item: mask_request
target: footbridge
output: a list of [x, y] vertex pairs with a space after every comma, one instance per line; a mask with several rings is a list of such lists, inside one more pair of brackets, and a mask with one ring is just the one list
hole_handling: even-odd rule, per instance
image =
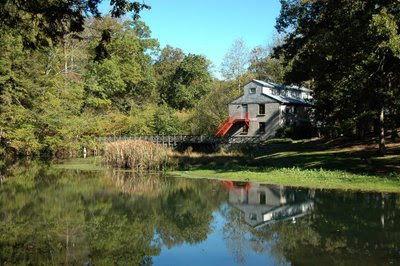
[[95, 137], [94, 141], [98, 143], [106, 143], [118, 141], [136, 140], [140, 140], [147, 141], [163, 145], [169, 147], [177, 147], [180, 145], [198, 145], [205, 144], [209, 145], [228, 144], [256, 144], [260, 142], [261, 138], [257, 136], [235, 136], [227, 138], [222, 138], [213, 136], [195, 135], [150, 135], [148, 136], [117, 136]]

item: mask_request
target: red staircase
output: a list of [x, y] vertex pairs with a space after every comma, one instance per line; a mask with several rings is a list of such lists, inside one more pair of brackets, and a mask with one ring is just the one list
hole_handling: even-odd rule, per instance
[[223, 137], [230, 129], [234, 124], [241, 123], [245, 123], [249, 128], [250, 124], [250, 120], [248, 117], [248, 112], [246, 112], [244, 118], [229, 117], [218, 127], [217, 131], [218, 132], [214, 135], [218, 137]]
[[244, 187], [247, 193], [250, 189], [251, 188], [251, 184], [247, 182], [245, 183], [241, 182], [229, 181], [222, 181], [221, 184], [225, 189], [229, 191], [234, 190], [240, 190]]

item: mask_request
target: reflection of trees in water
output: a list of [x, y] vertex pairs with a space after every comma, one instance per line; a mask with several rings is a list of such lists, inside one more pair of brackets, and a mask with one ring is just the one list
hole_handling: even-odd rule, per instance
[[[370, 194], [324, 191], [317, 191], [314, 198], [315, 210], [311, 214], [298, 219], [294, 223], [287, 221], [273, 224], [257, 229], [246, 225], [242, 214], [230, 205], [223, 204], [228, 198], [227, 191], [222, 190], [219, 182], [158, 177], [148, 181], [148, 177], [137, 177], [119, 173], [66, 171], [54, 169], [33, 162], [27, 167], [15, 164], [0, 191], [0, 261], [4, 264], [73, 264], [82, 264], [90, 260], [96, 265], [122, 264], [126, 265], [151, 263], [151, 257], [159, 254], [162, 244], [172, 247], [184, 243], [197, 243], [204, 240], [211, 231], [212, 213], [221, 207], [221, 214], [226, 220], [223, 230], [226, 244], [238, 263], [245, 263], [250, 252], [254, 251], [260, 254], [272, 254], [283, 264], [289, 262], [296, 265], [325, 264], [341, 264], [348, 265], [360, 262], [367, 264], [388, 264], [400, 261], [400, 195], [368, 193]], [[296, 203], [295, 199], [306, 200], [308, 195], [287, 189], [287, 204]]]
[[182, 189], [174, 191], [169, 194], [164, 194], [160, 200], [160, 222], [157, 231], [164, 243], [169, 247], [186, 242], [191, 243], [197, 243], [206, 239], [211, 230], [210, 225], [212, 218], [212, 211], [216, 210], [220, 205], [220, 201], [212, 195], [203, 192], [204, 187], [199, 186], [184, 190]]
[[249, 227], [245, 224], [244, 219], [241, 214], [239, 210], [232, 207], [228, 205], [224, 205], [224, 206], [221, 210], [221, 214], [226, 218], [226, 222], [223, 228], [223, 233], [227, 248], [233, 255], [235, 261], [239, 264], [245, 264], [247, 255], [251, 249], [251, 240], [247, 238], [249, 238], [248, 233]]
[[288, 261], [295, 265], [311, 265], [315, 264], [340, 265], [352, 265], [363, 262], [365, 264], [377, 265], [397, 263], [400, 259], [400, 222], [399, 195], [372, 193], [356, 193], [332, 191], [318, 191], [315, 196], [315, 211], [310, 215], [297, 219], [295, 224], [289, 221], [273, 224], [257, 229], [244, 225], [244, 219], [236, 219], [241, 216], [232, 208], [228, 208], [228, 213], [224, 215], [227, 219], [226, 229], [226, 236], [231, 243], [227, 243], [235, 256], [241, 260], [245, 260], [248, 249], [251, 245], [252, 250], [258, 252], [268, 252], [274, 254], [282, 264]]
[[159, 254], [162, 242], [171, 247], [184, 242], [196, 243], [205, 239], [210, 231], [210, 224], [212, 220], [212, 211], [217, 209], [226, 196], [225, 192], [220, 190], [217, 183], [159, 177], [152, 180], [123, 174], [112, 175], [108, 173], [94, 172], [67, 171], [44, 168], [37, 164], [32, 164], [30, 168], [22, 169], [9, 177], [6, 184], [0, 188], [0, 262], [8, 264], [80, 264], [90, 261], [98, 265], [109, 265], [113, 264], [130, 265], [151, 263], [151, 257]]
[[163, 243], [170, 248], [177, 244], [188, 243], [197, 243], [205, 240], [211, 231], [210, 224], [212, 220], [212, 212], [218, 209], [222, 201], [226, 200], [226, 193], [222, 191], [219, 182], [202, 181], [185, 179], [159, 175], [138, 175], [133, 172], [115, 171], [107, 173], [106, 179], [112, 182], [116, 188], [125, 193], [135, 196], [140, 196], [139, 205], [145, 206], [146, 210], [142, 209], [136, 212], [141, 213], [151, 210], [155, 215], [154, 219], [158, 221], [155, 228]]
[[[323, 260], [333, 262], [342, 263], [343, 261], [350, 265], [354, 261], [367, 261], [373, 264], [389, 264], [400, 259], [400, 211], [396, 204], [400, 195], [389, 194], [369, 193], [353, 193], [327, 191], [318, 193], [316, 205], [317, 210], [309, 226], [313, 228], [320, 236], [320, 241], [315, 245], [308, 245], [303, 253], [303, 260], [307, 260], [307, 255], [310, 256], [317, 253], [324, 252]], [[293, 262], [297, 258], [302, 258], [297, 254], [288, 253], [288, 256], [293, 256]]]

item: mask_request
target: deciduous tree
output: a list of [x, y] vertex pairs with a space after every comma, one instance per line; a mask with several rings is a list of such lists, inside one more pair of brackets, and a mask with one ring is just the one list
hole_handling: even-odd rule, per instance
[[341, 0], [313, 1], [281, 0], [282, 8], [276, 26], [279, 32], [287, 34], [285, 42], [275, 50], [275, 55], [282, 55], [290, 68], [285, 77], [289, 83], [299, 83], [309, 80], [313, 83], [317, 110], [316, 117], [323, 126], [330, 128], [338, 128], [341, 133], [356, 127], [367, 120], [371, 125], [375, 121], [379, 121], [379, 150], [382, 155], [385, 149], [384, 137], [385, 133], [385, 116], [397, 113], [395, 99], [399, 97], [400, 77], [400, 58], [398, 53], [400, 14], [400, 3], [396, 1], [381, 1]]
[[237, 85], [239, 92], [242, 85], [242, 79], [243, 75], [247, 72], [247, 69], [249, 65], [249, 52], [247, 47], [243, 39], [239, 38], [239, 39], [235, 40], [232, 45], [228, 52], [224, 55], [223, 61], [221, 65], [221, 73], [224, 78], [231, 81], [233, 80], [237, 82]]

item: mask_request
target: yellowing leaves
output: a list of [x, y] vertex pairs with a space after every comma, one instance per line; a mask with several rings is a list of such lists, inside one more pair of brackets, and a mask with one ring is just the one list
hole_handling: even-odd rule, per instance
[[385, 8], [378, 14], [373, 15], [371, 22], [370, 29], [379, 37], [383, 39], [379, 45], [379, 48], [384, 49], [390, 49], [396, 57], [400, 58], [400, 36], [398, 27], [395, 16], [389, 13], [387, 9]]

